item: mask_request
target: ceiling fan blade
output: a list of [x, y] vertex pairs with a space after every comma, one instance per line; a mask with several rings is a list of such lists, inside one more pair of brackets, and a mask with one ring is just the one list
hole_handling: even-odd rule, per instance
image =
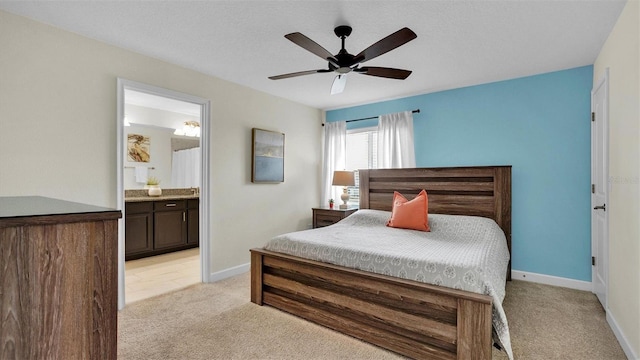
[[298, 32], [293, 32], [284, 36], [288, 39], [299, 46], [320, 57], [332, 63], [337, 66], [338, 60], [331, 53], [321, 46], [315, 42], [304, 35]]
[[331, 95], [342, 93], [345, 87], [346, 83], [346, 75], [342, 74], [338, 75], [337, 75], [333, 82], [331, 90]]
[[272, 80], [276, 80], [294, 77], [312, 74], [319, 73], [333, 72], [331, 71], [333, 70], [324, 69], [321, 69], [317, 70], [312, 70], [290, 73], [274, 76], [267, 77]]
[[413, 31], [405, 27], [373, 44], [355, 56], [352, 65], [370, 60], [394, 49], [416, 38], [417, 36]]
[[412, 71], [401, 69], [390, 68], [382, 67], [364, 67], [358, 68], [353, 70], [361, 74], [380, 77], [405, 80], [412, 72]]

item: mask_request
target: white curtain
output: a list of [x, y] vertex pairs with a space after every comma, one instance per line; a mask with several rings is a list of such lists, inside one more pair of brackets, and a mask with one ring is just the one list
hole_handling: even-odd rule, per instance
[[338, 122], [326, 122], [324, 128], [324, 143], [322, 189], [321, 205], [327, 206], [329, 199], [334, 199], [335, 203], [339, 203], [340, 196], [343, 192], [341, 187], [332, 186], [333, 174], [335, 170], [345, 170], [346, 162], [346, 121]]
[[173, 152], [172, 161], [172, 186], [175, 188], [181, 188], [200, 187], [201, 159], [200, 147], [176, 151]]
[[377, 161], [378, 168], [412, 168], [416, 167], [414, 144], [413, 117], [411, 110], [399, 113], [384, 115], [379, 116], [378, 131], [378, 156]]

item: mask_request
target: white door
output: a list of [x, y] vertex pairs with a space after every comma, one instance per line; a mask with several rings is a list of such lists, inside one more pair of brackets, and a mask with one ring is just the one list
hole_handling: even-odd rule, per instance
[[591, 200], [592, 214], [591, 218], [592, 234], [592, 290], [597, 296], [602, 305], [606, 309], [608, 274], [608, 211], [607, 207], [609, 186], [608, 179], [608, 69], [606, 69], [604, 77], [592, 91], [592, 120], [591, 143], [591, 167], [592, 191]]

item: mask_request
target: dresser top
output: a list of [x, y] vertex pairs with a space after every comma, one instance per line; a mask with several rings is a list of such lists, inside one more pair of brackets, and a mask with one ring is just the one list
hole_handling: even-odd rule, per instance
[[83, 221], [83, 216], [88, 220], [97, 220], [99, 216], [105, 219], [121, 218], [121, 212], [117, 210], [85, 204], [61, 200], [38, 196], [22, 196], [20, 197], [0, 197], [0, 225], [11, 223], [15, 225], [17, 221], [29, 222], [26, 218], [54, 217], [59, 219], [62, 216], [71, 216], [78, 221]]

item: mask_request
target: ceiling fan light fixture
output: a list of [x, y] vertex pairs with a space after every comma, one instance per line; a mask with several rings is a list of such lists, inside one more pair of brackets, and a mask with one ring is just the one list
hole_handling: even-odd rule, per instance
[[328, 68], [323, 69], [302, 71], [267, 77], [272, 80], [276, 80], [312, 74], [319, 73], [334, 72], [338, 75], [334, 80], [331, 90], [332, 95], [343, 92], [346, 82], [346, 73], [355, 72], [364, 75], [386, 78], [404, 80], [412, 73], [408, 70], [380, 67], [368, 67], [360, 68], [360, 64], [375, 58], [409, 42], [417, 37], [413, 31], [405, 27], [378, 41], [356, 55], [350, 54], [345, 47], [345, 39], [352, 33], [352, 27], [345, 25], [335, 27], [334, 32], [341, 41], [341, 50], [334, 55], [314, 41], [299, 32], [289, 33], [284, 37], [306, 50], [323, 59], [328, 61]]
[[331, 89], [331, 95], [333, 95], [338, 94], [343, 92], [346, 84], [346, 75], [342, 74], [338, 75], [337, 75], [333, 82]]

